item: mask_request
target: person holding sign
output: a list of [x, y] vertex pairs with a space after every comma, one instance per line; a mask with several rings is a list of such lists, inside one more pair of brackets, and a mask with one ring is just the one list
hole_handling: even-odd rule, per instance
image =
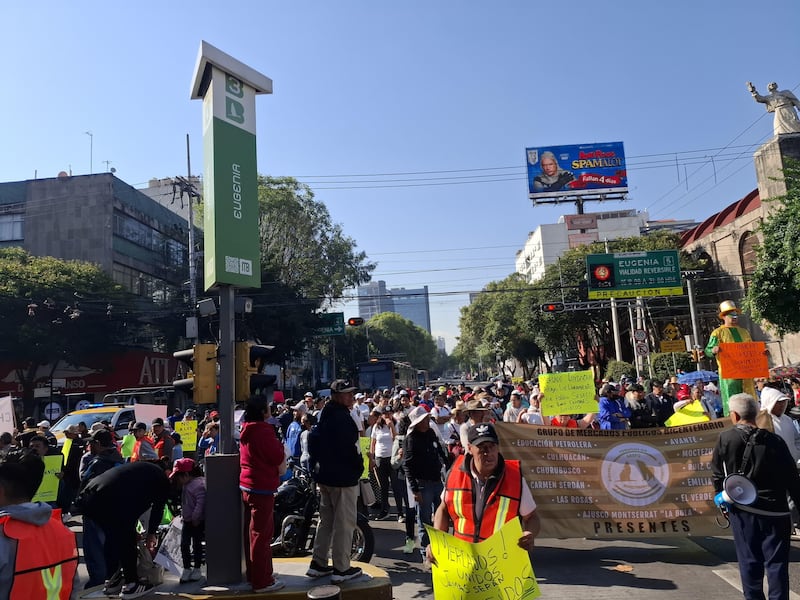
[[720, 344], [731, 343], [752, 342], [751, 336], [748, 331], [738, 325], [738, 318], [741, 313], [733, 301], [727, 300], [720, 303], [718, 315], [724, 324], [712, 331], [704, 351], [706, 356], [710, 358], [716, 358], [719, 366], [719, 384], [724, 416], [729, 414], [728, 400], [733, 395], [739, 393], [748, 393], [755, 398], [755, 390], [752, 380], [730, 379], [725, 377], [723, 363], [719, 360], [718, 356], [722, 350]]
[[[507, 522], [517, 518], [521, 520], [522, 534], [517, 543], [523, 550], [530, 551], [534, 545], [534, 540], [540, 529], [540, 522], [530, 489], [523, 479], [519, 461], [505, 460], [499, 452], [499, 440], [493, 425], [489, 423], [480, 423], [469, 428], [467, 454], [458, 457], [448, 473], [441, 503], [434, 516], [433, 528], [447, 532], [452, 524], [454, 536], [465, 541], [476, 543], [487, 539]], [[428, 560], [435, 565], [435, 558], [429, 545], [426, 551]]]

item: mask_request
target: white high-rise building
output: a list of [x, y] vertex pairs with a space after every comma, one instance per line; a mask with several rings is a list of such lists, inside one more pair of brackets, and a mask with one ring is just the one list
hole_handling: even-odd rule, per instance
[[649, 216], [647, 212], [631, 209], [619, 211], [562, 216], [556, 224], [543, 224], [530, 233], [525, 245], [516, 255], [516, 271], [525, 276], [529, 284], [543, 278], [547, 266], [555, 263], [562, 254], [571, 248], [597, 241], [611, 240], [628, 237], [638, 237], [646, 226]]

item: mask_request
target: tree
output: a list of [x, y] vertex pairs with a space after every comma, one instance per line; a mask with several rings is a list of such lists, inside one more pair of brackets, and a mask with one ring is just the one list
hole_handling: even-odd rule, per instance
[[[546, 268], [544, 276], [533, 284], [526, 284], [516, 273], [501, 281], [488, 284], [471, 305], [462, 309], [460, 322], [461, 336], [456, 350], [459, 357], [482, 360], [484, 365], [513, 358], [529, 369], [533, 361], [542, 360], [546, 363], [549, 356], [561, 354], [568, 358], [577, 358], [580, 367], [598, 366], [602, 370], [610, 357], [609, 349], [612, 336], [609, 311], [605, 309], [588, 311], [567, 311], [560, 313], [541, 313], [540, 304], [556, 302], [578, 302], [586, 300], [586, 255], [605, 253], [604, 243], [595, 243], [568, 250], [557, 261]], [[680, 246], [678, 233], [659, 232], [646, 236], [613, 240], [613, 252], [645, 251], [674, 249]], [[686, 269], [698, 269], [698, 261], [680, 252], [681, 268]], [[676, 307], [675, 312], [686, 311], [681, 307]]]
[[787, 190], [787, 194], [767, 201], [783, 204], [765, 218], [760, 228], [762, 241], [757, 250], [757, 263], [747, 289], [746, 306], [753, 318], [765, 320], [780, 336], [800, 331], [800, 253], [800, 161], [788, 160], [783, 174]]
[[14, 361], [18, 380], [21, 385], [24, 411], [26, 415], [34, 415], [36, 408], [33, 391], [41, 375], [41, 367], [48, 365], [54, 370], [62, 360], [65, 364], [79, 365], [90, 357], [107, 353], [119, 331], [120, 322], [114, 318], [112, 306], [122, 304], [124, 295], [120, 287], [96, 265], [79, 261], [58, 259], [51, 257], [34, 257], [21, 248], [2, 248], [0, 252], [0, 310], [4, 317], [0, 322], [1, 353]]
[[307, 298], [322, 301], [340, 297], [344, 290], [368, 282], [376, 264], [367, 261], [365, 252], [358, 252], [354, 240], [344, 234], [341, 225], [333, 223], [325, 205], [315, 200], [312, 189], [290, 177], [279, 178], [259, 176], [259, 198], [260, 206], [259, 229], [263, 269], [273, 274], [275, 278]]
[[434, 364], [437, 352], [436, 345], [431, 335], [426, 331], [400, 315], [391, 311], [374, 315], [367, 323], [369, 330], [369, 341], [373, 355], [398, 355], [397, 360], [409, 363], [417, 369], [430, 369]]
[[277, 346], [273, 358], [276, 362], [303, 351], [315, 321], [314, 314], [322, 307], [340, 297], [345, 290], [367, 282], [376, 265], [367, 260], [365, 253], [357, 251], [355, 241], [344, 234], [341, 225], [332, 223], [329, 212], [323, 204], [315, 200], [312, 189], [290, 177], [259, 176], [259, 200], [260, 206], [259, 227], [262, 267], [262, 288], [255, 303], [254, 312], [249, 321], [254, 336], [264, 343]]

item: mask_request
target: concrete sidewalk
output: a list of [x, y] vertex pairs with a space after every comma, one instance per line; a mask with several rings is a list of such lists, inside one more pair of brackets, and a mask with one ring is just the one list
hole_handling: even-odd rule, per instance
[[[276, 577], [286, 584], [284, 588], [274, 592], [259, 594], [253, 594], [248, 583], [208, 586], [204, 579], [196, 582], [183, 583], [171, 572], [165, 570], [164, 583], [154, 588], [144, 599], [160, 599], [176, 598], [190, 599], [263, 598], [268, 597], [277, 600], [306, 600], [309, 590], [318, 586], [331, 585], [330, 576], [314, 579], [305, 576], [311, 557], [302, 558], [275, 558], [273, 562]], [[346, 600], [392, 600], [392, 587], [387, 573], [381, 569], [366, 563], [352, 563], [364, 570], [364, 575], [357, 579], [335, 585], [341, 589], [341, 599]], [[100, 586], [82, 592], [73, 597], [83, 599], [107, 599]]]

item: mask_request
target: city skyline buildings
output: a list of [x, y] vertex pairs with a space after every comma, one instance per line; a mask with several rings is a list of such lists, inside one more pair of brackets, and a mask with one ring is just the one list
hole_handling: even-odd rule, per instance
[[427, 284], [420, 288], [387, 288], [385, 280], [377, 280], [357, 287], [359, 317], [368, 320], [374, 316], [386, 312], [393, 312], [411, 321], [418, 326], [431, 334], [431, 326], [429, 293]]

